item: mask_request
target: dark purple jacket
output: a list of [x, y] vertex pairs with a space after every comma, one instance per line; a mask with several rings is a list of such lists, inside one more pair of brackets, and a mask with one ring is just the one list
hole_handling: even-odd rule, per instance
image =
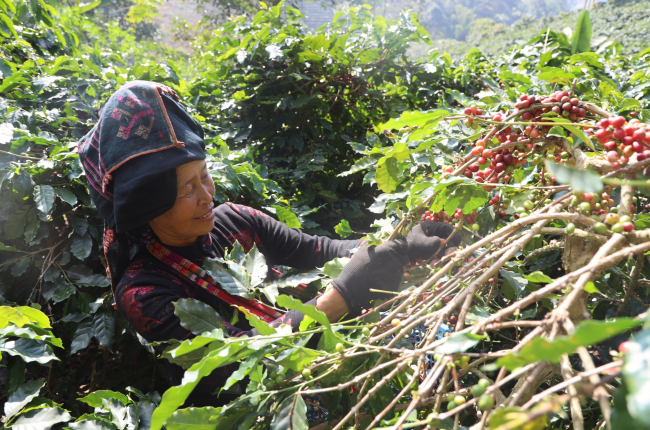
[[[281, 265], [304, 269], [319, 267], [336, 257], [350, 256], [348, 250], [360, 246], [361, 240], [334, 240], [324, 237], [307, 235], [298, 229], [290, 229], [284, 224], [255, 209], [240, 205], [226, 203], [215, 208], [215, 223], [212, 231], [195, 244], [184, 247], [168, 247], [169, 249], [199, 265], [207, 257], [222, 257], [235, 241], [239, 241], [247, 252], [255, 245], [265, 255], [268, 265]], [[230, 337], [257, 334], [243, 318], [233, 326], [224, 317], [233, 313], [229, 306], [150, 254], [147, 249], [141, 249], [123, 275], [115, 290], [117, 306], [137, 332], [149, 342], [173, 339], [182, 340], [194, 337], [192, 333], [183, 328], [174, 312], [174, 302], [182, 298], [194, 298], [208, 304], [220, 314]], [[228, 366], [216, 370], [197, 387], [187, 403], [197, 406], [217, 406], [231, 400], [239, 395], [241, 387], [237, 386], [217, 398], [209, 395], [219, 388], [237, 367]], [[296, 311], [291, 311], [269, 324], [276, 326], [289, 323], [296, 330], [304, 316]], [[179, 384], [183, 373], [182, 367], [169, 364], [172, 385]], [[315, 305], [315, 299], [310, 302]]]

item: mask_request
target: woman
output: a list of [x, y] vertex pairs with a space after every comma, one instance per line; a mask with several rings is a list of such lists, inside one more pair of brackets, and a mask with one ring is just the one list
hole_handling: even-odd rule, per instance
[[[229, 336], [258, 335], [244, 320], [233, 325], [227, 322], [233, 307], [243, 306], [273, 325], [288, 324], [297, 330], [303, 315], [293, 310], [282, 315], [261, 303], [230, 295], [220, 288], [200, 267], [205, 258], [221, 257], [238, 240], [247, 251], [255, 244], [264, 255], [269, 265], [284, 265], [304, 269], [319, 267], [335, 257], [349, 256], [349, 249], [360, 248], [333, 283], [334, 288], [308, 302], [327, 315], [330, 321], [336, 321], [346, 314], [357, 315], [377, 296], [370, 289], [397, 291], [405, 262], [431, 256], [441, 246], [439, 237], [448, 237], [453, 228], [447, 224], [432, 223], [420, 224], [404, 239], [393, 240], [376, 247], [365, 247], [360, 240], [337, 240], [305, 234], [297, 229], [293, 229], [252, 208], [228, 203], [215, 208], [213, 203], [214, 183], [206, 168], [204, 136], [200, 124], [185, 111], [173, 90], [152, 82], [134, 81], [120, 88], [103, 107], [98, 123], [80, 143], [78, 149], [93, 201], [106, 222], [104, 249], [116, 305], [139, 334], [149, 342], [192, 338], [192, 333], [183, 328], [174, 312], [174, 303], [181, 298], [194, 298], [208, 304], [218, 312], [227, 328]], [[218, 369], [195, 390], [187, 403], [197, 406], [225, 404], [240, 395], [243, 389], [238, 384], [217, 398], [212, 396], [235, 369], [231, 367]], [[181, 367], [169, 364], [171, 384], [179, 384], [183, 373]]]

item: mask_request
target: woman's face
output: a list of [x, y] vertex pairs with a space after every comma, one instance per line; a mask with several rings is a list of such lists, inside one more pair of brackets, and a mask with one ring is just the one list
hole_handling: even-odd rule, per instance
[[214, 221], [213, 203], [212, 199], [215, 189], [213, 178], [209, 175], [204, 159], [184, 164], [176, 168], [177, 178], [177, 196], [175, 204], [169, 211], [149, 222], [150, 226], [163, 243], [172, 246], [185, 246], [196, 242], [200, 236], [208, 233], [212, 230]]

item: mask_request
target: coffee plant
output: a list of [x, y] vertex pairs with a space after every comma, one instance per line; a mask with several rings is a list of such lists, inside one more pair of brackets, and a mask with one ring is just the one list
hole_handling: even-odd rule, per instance
[[[190, 66], [182, 54], [160, 61], [165, 49], [146, 41], [139, 45], [119, 28], [97, 21], [99, 3], [74, 6], [39, 1], [0, 1], [0, 329], [2, 426], [17, 429], [341, 429], [403, 428], [444, 429], [640, 429], [649, 428], [648, 379], [650, 276], [646, 254], [650, 252], [650, 48], [633, 56], [618, 56], [615, 51], [592, 52], [588, 32], [576, 31], [573, 39], [546, 29], [526, 44], [489, 59], [475, 49], [459, 62], [434, 50], [424, 62], [414, 62], [406, 56], [407, 42], [428, 39], [412, 14], [390, 22], [363, 7], [347, 11], [313, 34], [306, 34], [297, 21], [301, 12], [281, 4], [262, 8], [249, 22], [239, 17], [194, 43], [200, 55]], [[90, 199], [76, 152], [76, 143], [97, 121], [97, 109], [119, 87], [133, 78], [160, 82], [173, 87], [206, 130], [209, 168], [216, 182], [216, 202], [237, 201], [264, 210], [291, 226], [367, 239], [374, 245], [405, 234], [422, 219], [453, 223], [462, 245], [406, 265], [399, 293], [356, 318], [330, 324], [325, 315], [303, 302], [335, 279], [349, 259], [337, 259], [307, 273], [280, 267], [274, 282], [261, 283], [267, 264], [254, 247], [247, 255], [238, 244], [225, 256], [227, 270], [208, 263], [222, 281], [236, 284], [239, 294], [257, 297], [280, 309], [297, 309], [307, 316], [298, 331], [272, 326], [242, 311], [237, 314], [262, 334], [252, 338], [229, 338], [213, 308], [191, 299], [177, 301], [175, 313], [196, 338], [167, 342], [159, 357], [114, 308], [101, 251], [101, 221]], [[203, 377], [225, 365], [237, 366], [225, 388], [243, 380], [241, 397], [223, 406], [196, 408], [184, 402]], [[163, 359], [187, 369], [181, 386], [166, 386]], [[99, 26], [109, 26], [109, 37], [102, 36]], [[202, 70], [194, 77], [181, 70]]]

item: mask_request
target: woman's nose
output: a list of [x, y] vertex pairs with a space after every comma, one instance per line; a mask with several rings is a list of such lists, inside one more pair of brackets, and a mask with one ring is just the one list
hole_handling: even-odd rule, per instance
[[213, 193], [213, 187], [208, 184], [202, 184], [201, 189], [200, 201], [201, 203], [210, 202], [212, 201]]

